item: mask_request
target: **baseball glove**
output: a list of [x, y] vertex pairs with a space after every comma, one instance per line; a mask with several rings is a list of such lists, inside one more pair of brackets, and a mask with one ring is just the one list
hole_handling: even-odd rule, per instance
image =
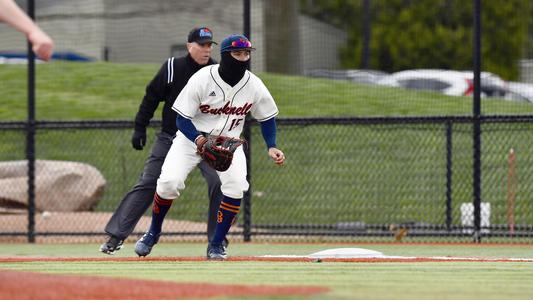
[[247, 142], [241, 139], [228, 137], [224, 136], [208, 136], [204, 144], [198, 146], [198, 151], [201, 156], [206, 162], [209, 165], [216, 170], [222, 172], [227, 170], [230, 166], [232, 162], [233, 155], [238, 146], [239, 146]]

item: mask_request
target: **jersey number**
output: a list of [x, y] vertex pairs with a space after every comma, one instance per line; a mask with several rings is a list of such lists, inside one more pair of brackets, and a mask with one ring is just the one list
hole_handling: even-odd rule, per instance
[[243, 119], [244, 118], [241, 118], [237, 119], [233, 119], [231, 123], [230, 127], [228, 131], [230, 131], [235, 128], [238, 127]]

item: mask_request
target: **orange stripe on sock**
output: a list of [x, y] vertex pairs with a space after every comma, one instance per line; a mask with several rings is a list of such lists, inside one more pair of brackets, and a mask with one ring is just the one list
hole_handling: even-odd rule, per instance
[[238, 208], [237, 210], [230, 208], [226, 207], [221, 204], [220, 207], [220, 209], [222, 209], [232, 212], [237, 213], [239, 212]]
[[224, 205], [231, 208], [235, 209], [239, 209], [240, 207], [241, 206], [232, 205], [227, 203], [223, 201], [221, 201], [221, 205]]

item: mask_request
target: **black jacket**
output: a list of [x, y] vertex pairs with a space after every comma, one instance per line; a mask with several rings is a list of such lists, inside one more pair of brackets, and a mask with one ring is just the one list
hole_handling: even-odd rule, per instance
[[[195, 62], [190, 55], [178, 58], [171, 57], [163, 64], [158, 72], [148, 85], [143, 99], [135, 118], [135, 130], [144, 132], [155, 112], [160, 102], [164, 102], [164, 108], [162, 112], [162, 131], [171, 135], [175, 134], [177, 130], [176, 125], [176, 121], [177, 113], [172, 108], [173, 103], [192, 75], [203, 67]], [[211, 58], [207, 64], [210, 65], [217, 63]]]

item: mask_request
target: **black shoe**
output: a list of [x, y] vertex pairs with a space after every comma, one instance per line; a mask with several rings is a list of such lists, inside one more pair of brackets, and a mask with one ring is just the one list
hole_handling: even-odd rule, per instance
[[135, 253], [139, 255], [140, 256], [147, 256], [151, 251], [154, 245], [157, 244], [160, 236], [160, 232], [159, 234], [155, 234], [149, 231], [149, 232], [145, 233], [137, 242], [135, 246]]
[[100, 251], [106, 254], [113, 255], [123, 247], [123, 240], [117, 237], [111, 235], [106, 242], [101, 245], [100, 247]]
[[227, 259], [227, 256], [226, 251], [223, 245], [221, 244], [217, 245], [211, 244], [209, 244], [207, 250], [207, 259], [210, 260], [223, 260]]

